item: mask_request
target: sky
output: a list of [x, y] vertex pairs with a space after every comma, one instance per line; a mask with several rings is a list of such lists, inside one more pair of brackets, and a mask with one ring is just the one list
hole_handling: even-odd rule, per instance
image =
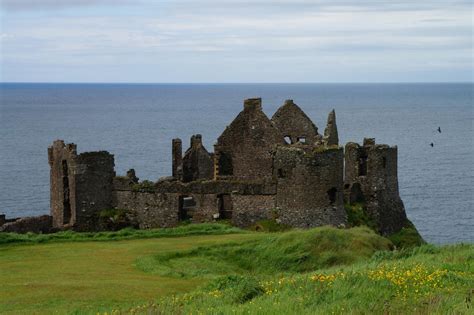
[[254, 0], [0, 0], [0, 82], [113, 82], [190, 83], [355, 82], [473, 82], [473, 1], [460, 0]]

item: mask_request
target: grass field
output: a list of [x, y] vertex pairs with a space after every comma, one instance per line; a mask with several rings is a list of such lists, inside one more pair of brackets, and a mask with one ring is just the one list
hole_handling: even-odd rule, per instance
[[200, 279], [177, 279], [143, 272], [135, 266], [136, 260], [145, 255], [180, 250], [186, 250], [200, 246], [217, 244], [227, 242], [239, 242], [253, 239], [260, 235], [248, 234], [233, 234], [214, 236], [193, 236], [182, 238], [167, 238], [98, 242], [66, 242], [45, 244], [0, 246], [0, 314], [62, 314], [71, 312], [96, 314], [97, 311], [110, 309], [114, 305], [123, 307], [152, 300], [156, 297], [189, 291], [202, 283]]
[[0, 314], [130, 314], [347, 314], [433, 314], [472, 314], [474, 287], [474, 245], [438, 247], [430, 245], [395, 251], [391, 242], [362, 227], [345, 230], [324, 227], [310, 230], [273, 233], [255, 233], [222, 226], [198, 225], [169, 230], [159, 230], [142, 232], [126, 231], [94, 235], [66, 234], [58, 237], [5, 235], [0, 238]]

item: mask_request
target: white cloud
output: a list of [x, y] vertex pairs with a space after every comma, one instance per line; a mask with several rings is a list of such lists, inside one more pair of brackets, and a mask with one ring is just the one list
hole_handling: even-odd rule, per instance
[[[3, 21], [2, 42], [2, 64], [6, 78], [17, 67], [50, 67], [54, 69], [79, 66], [90, 67], [91, 78], [96, 77], [97, 68], [113, 66], [148, 67], [162, 70], [187, 68], [188, 72], [197, 72], [182, 79], [202, 76], [204, 82], [207, 74], [200, 70], [221, 64], [228, 72], [228, 80], [241, 71], [235, 63], [245, 66], [259, 61], [266, 64], [271, 63], [282, 72], [290, 72], [304, 64], [307, 69], [327, 69], [333, 67], [333, 72], [349, 75], [361, 67], [370, 67], [384, 73], [405, 68], [435, 71], [451, 67], [455, 69], [464, 68], [464, 73], [472, 68], [472, 28], [471, 11], [466, 9], [464, 1], [450, 1], [451, 5], [443, 6], [440, 1], [425, 1], [422, 5], [400, 0], [385, 3], [370, 1], [278, 1], [283, 7], [293, 3], [292, 10], [270, 8], [271, 1], [259, 0], [254, 2], [205, 0], [193, 2], [179, 0], [162, 2], [168, 5], [157, 10], [156, 3], [142, 11], [117, 15], [111, 9], [107, 15], [78, 11], [68, 16], [54, 15], [31, 15], [25, 16], [7, 13]], [[169, 79], [164, 71], [156, 71], [156, 82]], [[97, 3], [106, 4], [111, 1], [86, 1], [72, 0], [78, 5]], [[316, 73], [303, 79], [310, 81], [321, 80]], [[264, 13], [252, 9], [267, 6]], [[358, 9], [348, 11], [349, 5]], [[235, 6], [236, 10], [228, 10], [229, 6]], [[54, 1], [42, 1], [51, 5]], [[238, 10], [250, 12], [244, 15]], [[268, 80], [274, 79], [269, 72]]]

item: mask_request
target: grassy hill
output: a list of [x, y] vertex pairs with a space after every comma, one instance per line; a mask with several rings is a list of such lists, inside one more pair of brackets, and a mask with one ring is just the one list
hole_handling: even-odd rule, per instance
[[180, 228], [142, 231], [129, 230], [101, 233], [77, 233], [69, 232], [53, 235], [32, 235], [0, 234], [0, 314], [7, 314], [112, 314], [332, 314], [364, 314], [368, 313], [385, 314], [468, 314], [474, 306], [472, 302], [474, 285], [474, 245], [461, 245], [440, 247], [425, 245], [411, 249], [393, 250], [392, 242], [363, 227], [349, 229], [321, 228], [274, 233], [260, 233], [245, 231], [223, 225], [206, 224], [185, 226]]

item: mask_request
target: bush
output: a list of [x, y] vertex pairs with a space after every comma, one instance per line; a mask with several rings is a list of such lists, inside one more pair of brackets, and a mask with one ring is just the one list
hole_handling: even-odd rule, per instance
[[355, 203], [353, 204], [346, 204], [344, 205], [348, 218], [348, 223], [350, 227], [363, 226], [367, 226], [377, 232], [377, 225], [375, 221], [367, 214], [365, 206], [363, 203]]
[[131, 188], [133, 192], [148, 192], [150, 193], [155, 192], [155, 183], [152, 183], [154, 182], [147, 180], [145, 180], [140, 183], [134, 184]]
[[400, 231], [386, 237], [391, 240], [394, 245], [398, 248], [409, 248], [413, 247], [420, 246], [426, 243], [421, 236], [413, 224], [408, 220], [407, 221], [404, 227]]

